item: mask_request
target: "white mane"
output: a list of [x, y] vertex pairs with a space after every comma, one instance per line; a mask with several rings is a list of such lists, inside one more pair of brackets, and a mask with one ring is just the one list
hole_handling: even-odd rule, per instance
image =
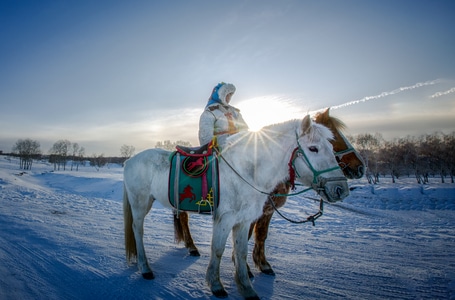
[[320, 143], [321, 139], [326, 139], [330, 141], [334, 138], [332, 131], [325, 126], [314, 122], [307, 132], [302, 133], [302, 119], [293, 119], [281, 123], [277, 123], [265, 126], [256, 132], [241, 132], [231, 136], [226, 139], [226, 146], [233, 145], [242, 142], [249, 144], [253, 141], [258, 142], [256, 141], [270, 142], [272, 135], [276, 144], [279, 138], [283, 136], [287, 137], [291, 134], [300, 136], [306, 133], [308, 142]]

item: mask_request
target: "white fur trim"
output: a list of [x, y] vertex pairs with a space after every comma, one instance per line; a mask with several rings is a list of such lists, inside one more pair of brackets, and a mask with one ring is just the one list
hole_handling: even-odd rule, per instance
[[235, 93], [236, 89], [234, 85], [229, 83], [225, 83], [227, 84], [223, 84], [218, 91], [218, 94], [219, 98], [223, 104], [229, 104], [227, 103], [226, 102], [226, 96], [230, 93]]

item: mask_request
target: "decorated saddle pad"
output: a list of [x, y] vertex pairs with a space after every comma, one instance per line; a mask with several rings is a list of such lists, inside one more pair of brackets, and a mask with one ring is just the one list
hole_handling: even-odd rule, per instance
[[203, 213], [213, 213], [217, 207], [219, 202], [219, 185], [218, 160], [215, 152], [212, 146], [213, 142], [198, 148], [185, 148], [177, 145], [177, 151], [173, 152], [170, 158], [169, 189], [169, 200], [171, 204], [176, 210], [189, 211]]

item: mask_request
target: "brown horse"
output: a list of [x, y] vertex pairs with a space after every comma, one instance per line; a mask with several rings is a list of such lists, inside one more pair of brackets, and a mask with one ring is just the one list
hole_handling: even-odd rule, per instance
[[[345, 176], [350, 179], [361, 178], [364, 174], [364, 163], [361, 157], [341, 132], [346, 126], [342, 121], [329, 115], [329, 108], [324, 113], [318, 113], [315, 117], [315, 122], [326, 126], [333, 132], [334, 138], [331, 142], [333, 146], [334, 154]], [[268, 228], [274, 212], [274, 209], [270, 201], [273, 201], [275, 207], [280, 208], [286, 203], [287, 196], [269, 196], [269, 199], [264, 206], [262, 215], [254, 222], [250, 225], [249, 238], [254, 234], [255, 242], [252, 255], [255, 265], [264, 273], [270, 275], [276, 275], [265, 257], [265, 243], [268, 233]], [[174, 215], [174, 226], [175, 238], [177, 243], [184, 241], [185, 246], [189, 251], [190, 255], [195, 256], [200, 256], [199, 252], [193, 241], [189, 228], [189, 217], [187, 212], [180, 212], [179, 215]], [[290, 185], [284, 181], [276, 187], [272, 193], [273, 195], [280, 194], [288, 194], [290, 190]], [[248, 266], [249, 276], [253, 276]]]

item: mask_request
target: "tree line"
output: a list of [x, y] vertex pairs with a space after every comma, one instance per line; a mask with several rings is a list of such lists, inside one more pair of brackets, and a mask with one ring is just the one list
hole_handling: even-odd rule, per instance
[[[49, 150], [47, 155], [43, 154], [38, 141], [27, 138], [17, 140], [12, 149], [12, 155], [19, 157], [20, 163], [20, 168], [26, 170], [30, 170], [34, 160], [46, 157], [49, 162], [53, 164], [55, 170], [65, 170], [69, 167], [71, 171], [78, 170], [80, 165], [84, 165], [88, 161], [90, 165], [98, 169], [104, 166], [108, 163], [113, 163], [122, 164], [129, 158], [134, 155], [136, 150], [134, 146], [124, 144], [120, 148], [120, 157], [105, 157], [104, 154], [94, 154], [90, 157], [86, 157], [86, 153], [85, 148], [74, 142], [64, 139], [56, 141]], [[169, 140], [164, 141], [159, 141], [155, 144], [155, 148], [160, 148], [173, 151], [177, 145], [179, 145], [191, 147], [191, 143], [180, 140], [173, 142]]]
[[[393, 183], [397, 179], [404, 176], [414, 176], [417, 182], [421, 184], [428, 183], [429, 177], [439, 176], [443, 184], [446, 177], [450, 177], [450, 181], [454, 184], [455, 170], [455, 132], [448, 134], [437, 132], [416, 137], [410, 136], [402, 138], [396, 138], [390, 141], [385, 140], [380, 133], [371, 134], [365, 133], [347, 137], [364, 159], [366, 166], [366, 177], [370, 183], [378, 183], [381, 176], [391, 176]], [[136, 148], [125, 144], [120, 147], [120, 157], [105, 158], [103, 154], [94, 154], [90, 157], [85, 157], [85, 148], [68, 140], [57, 140], [49, 151], [49, 162], [54, 163], [54, 170], [66, 170], [69, 160], [71, 170], [78, 170], [79, 165], [89, 161], [90, 165], [99, 168], [109, 163], [122, 163], [134, 154]], [[29, 170], [32, 166], [33, 160], [42, 157], [39, 142], [29, 139], [19, 139], [13, 147], [13, 153], [20, 158], [20, 168]], [[156, 142], [155, 147], [173, 151], [176, 145], [191, 146], [189, 142], [179, 140], [175, 142], [167, 140]]]
[[398, 178], [405, 176], [409, 177], [414, 176], [419, 184], [423, 184], [428, 183], [429, 176], [439, 176], [443, 184], [446, 177], [450, 177], [451, 183], [454, 183], [455, 168], [455, 131], [450, 134], [446, 134], [439, 132], [431, 134], [422, 135], [418, 137], [410, 136], [402, 138], [396, 138], [390, 141], [386, 141], [380, 133], [371, 134], [367, 133], [347, 137], [365, 160], [366, 168], [366, 177], [370, 183], [378, 183], [381, 176], [390, 175], [394, 184]]
[[105, 154], [94, 154], [90, 157], [86, 157], [85, 148], [81, 146], [76, 142], [72, 142], [66, 139], [59, 140], [52, 145], [48, 152], [48, 155], [43, 155], [38, 141], [28, 138], [17, 140], [12, 149], [12, 155], [19, 157], [19, 164], [21, 169], [30, 170], [34, 159], [41, 159], [45, 156], [49, 162], [53, 164], [55, 170], [66, 170], [70, 162], [69, 169], [78, 171], [80, 165], [84, 165], [88, 161], [90, 165], [98, 169], [104, 166], [108, 163], [117, 163], [121, 164], [127, 159], [133, 155], [136, 147], [128, 145], [122, 145], [120, 149], [120, 157], [112, 157], [108, 158], [103, 155]]

